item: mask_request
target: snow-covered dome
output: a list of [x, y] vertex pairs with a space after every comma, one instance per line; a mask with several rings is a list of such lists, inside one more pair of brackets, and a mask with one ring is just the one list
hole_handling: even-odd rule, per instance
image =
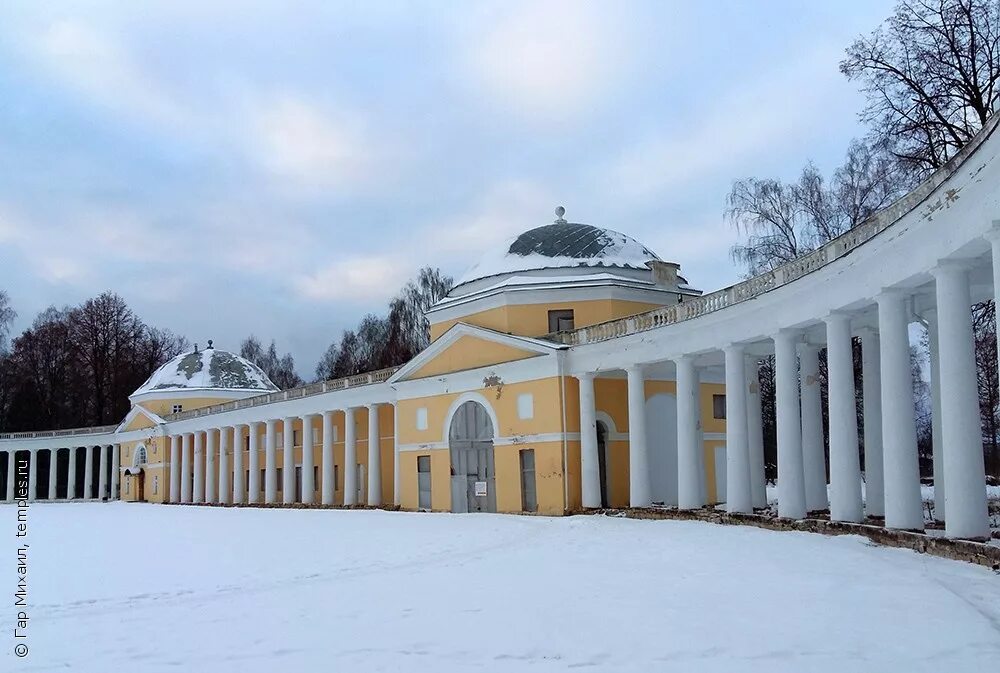
[[264, 393], [279, 390], [262, 369], [253, 363], [235, 354], [213, 348], [205, 349], [184, 353], [175, 357], [157, 369], [142, 386], [137, 389], [131, 397], [152, 393], [217, 390], [232, 393]]
[[619, 232], [586, 224], [568, 222], [562, 218], [563, 211], [560, 207], [557, 211], [558, 219], [553, 223], [531, 229], [505, 241], [498, 247], [489, 251], [458, 280], [455, 287], [496, 276], [547, 269], [632, 269], [649, 273], [648, 261], [659, 261], [659, 257], [648, 248], [631, 237]]

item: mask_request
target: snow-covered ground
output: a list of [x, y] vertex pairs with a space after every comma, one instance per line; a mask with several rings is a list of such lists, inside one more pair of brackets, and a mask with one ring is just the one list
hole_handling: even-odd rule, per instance
[[[272, 673], [276, 671], [558, 671], [581, 668], [597, 671], [811, 671], [986, 671], [1000, 666], [1000, 577], [986, 569], [897, 549], [875, 547], [858, 537], [835, 537], [678, 521], [648, 521], [598, 516], [559, 518], [371, 512], [230, 509], [126, 504], [33, 504], [29, 510], [29, 656], [19, 661], [12, 656], [13, 610], [6, 607], [0, 621], [5, 641], [0, 671], [139, 671]], [[7, 570], [14, 559], [14, 507], [0, 507], [0, 519], [7, 530]]]

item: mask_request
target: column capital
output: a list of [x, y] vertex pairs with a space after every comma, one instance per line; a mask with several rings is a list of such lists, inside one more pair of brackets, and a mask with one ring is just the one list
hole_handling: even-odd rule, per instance
[[991, 229], [986, 232], [982, 237], [987, 240], [992, 242], [996, 242], [1000, 241], [1000, 220], [993, 220], [991, 225]]
[[793, 343], [802, 337], [802, 330], [795, 328], [782, 328], [771, 335], [771, 339], [776, 342], [781, 341], [785, 343]]
[[902, 288], [896, 287], [883, 287], [874, 297], [875, 301], [880, 304], [886, 301], [895, 301], [904, 300], [909, 297], [909, 292]]
[[627, 374], [632, 375], [645, 375], [645, 363], [634, 363], [623, 367]]
[[731, 352], [741, 354], [745, 354], [746, 344], [742, 343], [734, 343], [736, 342], [727, 344], [723, 348], [723, 352]]
[[949, 275], [968, 271], [973, 264], [973, 260], [966, 258], [955, 259], [951, 258], [945, 258], [938, 261], [937, 265], [928, 272], [935, 278], [939, 278], [942, 275]]
[[593, 380], [596, 376], [596, 372], [582, 372], [578, 373], [572, 375], [579, 380]]
[[334, 410], [325, 410], [322, 412], [322, 416], [324, 419], [328, 418], [332, 418], [333, 414], [337, 412]]
[[365, 407], [370, 410], [375, 409], [377, 409], [383, 403], [377, 402], [373, 402], [366, 404]]
[[852, 318], [852, 314], [844, 311], [836, 310], [831, 312], [824, 317], [823, 320], [826, 324], [837, 323], [843, 323], [845, 322], [849, 324]]

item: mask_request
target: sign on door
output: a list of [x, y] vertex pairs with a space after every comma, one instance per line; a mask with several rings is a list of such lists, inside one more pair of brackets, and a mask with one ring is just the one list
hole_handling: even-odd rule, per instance
[[476, 497], [485, 497], [487, 494], [487, 481], [475, 481], [474, 492]]

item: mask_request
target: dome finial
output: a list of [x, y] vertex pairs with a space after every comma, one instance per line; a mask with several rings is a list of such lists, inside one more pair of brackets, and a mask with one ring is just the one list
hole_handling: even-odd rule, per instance
[[213, 340], [211, 339], [209, 339], [207, 348], [209, 349], [213, 349]]
[[566, 221], [563, 217], [565, 213], [565, 208], [561, 205], [555, 208], [555, 213], [557, 217], [555, 223], [566, 223]]

